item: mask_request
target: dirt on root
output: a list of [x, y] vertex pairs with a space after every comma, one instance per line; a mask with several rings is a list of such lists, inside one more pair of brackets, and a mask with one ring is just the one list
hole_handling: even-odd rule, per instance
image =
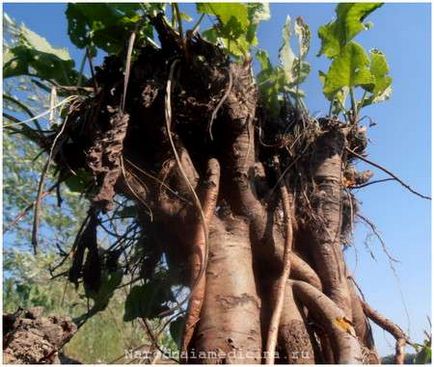
[[76, 326], [69, 317], [59, 316], [50, 316], [46, 317], [42, 316], [43, 307], [36, 307], [26, 310], [19, 310], [13, 314], [3, 314], [3, 363], [8, 364], [60, 364], [59, 351], [65, 343], [70, 340], [77, 330]]

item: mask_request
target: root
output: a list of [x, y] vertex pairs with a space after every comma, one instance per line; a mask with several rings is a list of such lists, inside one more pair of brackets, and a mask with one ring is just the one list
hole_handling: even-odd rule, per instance
[[346, 150], [353, 155], [363, 161], [379, 169], [384, 172], [390, 176], [395, 180], [398, 182], [409, 191], [414, 194], [424, 199], [431, 200], [431, 197], [422, 194], [416, 191], [403, 181], [397, 176], [393, 173], [384, 167], [376, 163], [369, 160], [363, 156], [346, 147]]
[[291, 266], [291, 270], [290, 275], [292, 279], [299, 280], [303, 281], [310, 284], [322, 292], [322, 286], [320, 278], [312, 267], [295, 253], [291, 251], [290, 258]]
[[281, 357], [279, 354], [279, 363], [298, 364], [315, 364], [315, 346], [318, 352], [319, 352], [317, 343], [309, 334], [307, 323], [303, 313], [303, 309], [295, 300], [290, 284], [287, 283], [285, 291], [285, 306], [282, 312], [279, 326], [278, 345], [278, 350], [284, 354]]
[[294, 295], [313, 313], [319, 316], [331, 341], [336, 363], [341, 364], [361, 364], [363, 359], [359, 342], [355, 334], [355, 331], [351, 323], [346, 317], [343, 311], [332, 300], [315, 288], [307, 283], [300, 281], [296, 281], [290, 280], [289, 283], [293, 286]]
[[[40, 220], [41, 202], [44, 189], [44, 183], [46, 175], [49, 171], [49, 170], [53, 156], [56, 155], [60, 145], [58, 141], [65, 129], [68, 119], [67, 117], [59, 131], [56, 135], [54, 139], [50, 149], [48, 158], [45, 164], [41, 173], [39, 182], [38, 186], [37, 195], [34, 206], [34, 218], [33, 225], [31, 242], [33, 246], [33, 250], [35, 255], [37, 254], [38, 240], [38, 236]], [[53, 111], [53, 108], [50, 110]]]
[[[198, 322], [204, 299], [206, 283], [205, 273], [200, 271], [205, 265], [206, 240], [201, 224], [199, 222], [193, 235], [191, 262], [190, 260], [191, 278], [191, 287], [192, 287], [186, 319], [181, 347], [181, 351], [187, 351], [197, 323]], [[217, 160], [211, 159], [208, 163], [208, 177], [204, 191], [202, 205], [206, 226], [208, 229], [212, 217], [214, 213], [219, 190], [220, 168]]]
[[401, 328], [390, 320], [385, 317], [375, 310], [372, 307], [362, 300], [360, 300], [363, 308], [364, 313], [376, 324], [383, 329], [390, 333], [396, 340], [395, 364], [403, 364], [404, 362], [405, 353], [404, 348], [406, 344], [410, 342], [409, 338]]
[[[274, 309], [268, 331], [266, 351], [266, 364], [274, 364], [274, 354], [276, 346], [279, 326], [283, 305], [287, 281], [290, 273], [291, 258], [290, 255], [292, 251], [293, 235], [292, 220], [291, 222], [292, 215], [291, 202], [285, 181], [283, 180], [280, 184], [280, 189], [286, 229], [285, 245], [282, 274], [278, 282], [276, 303]], [[275, 156], [275, 162], [278, 173], [280, 173], [279, 162], [278, 158]]]
[[399, 260], [395, 259], [391, 253], [390, 255], [390, 253], [385, 242], [374, 223], [364, 216], [359, 213], [356, 215], [362, 220], [370, 227], [372, 231], [375, 236], [379, 240], [384, 252], [391, 263], [392, 270], [396, 273], [396, 271], [393, 266], [392, 262], [399, 262]]
[[230, 92], [231, 92], [233, 83], [233, 78], [231, 69], [229, 67], [228, 72], [228, 77], [229, 79], [227, 88], [223, 96], [220, 100], [216, 107], [213, 111], [208, 125], [208, 130], [211, 140], [213, 140], [212, 127], [213, 121], [214, 121], [216, 117], [218, 112], [228, 97]]
[[202, 222], [203, 230], [205, 241], [205, 247], [206, 249], [204, 253], [205, 256], [204, 261], [201, 267], [200, 276], [204, 273], [205, 266], [207, 258], [208, 248], [208, 231], [207, 222], [200, 200], [197, 195], [195, 190], [192, 185], [183, 167], [172, 137], [171, 132], [172, 111], [171, 104], [171, 100], [172, 84], [174, 72], [175, 67], [179, 60], [174, 60], [170, 68], [169, 77], [167, 83], [166, 89], [165, 104], [165, 112], [167, 135], [170, 142], [171, 147], [176, 160], [179, 170], [193, 197], [201, 218]]

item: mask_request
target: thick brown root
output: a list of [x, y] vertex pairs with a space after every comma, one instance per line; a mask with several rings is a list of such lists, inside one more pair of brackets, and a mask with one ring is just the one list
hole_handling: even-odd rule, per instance
[[[207, 284], [204, 303], [194, 342], [194, 349], [199, 357], [201, 363], [226, 364], [257, 364], [261, 362], [261, 352], [262, 346], [260, 326], [260, 300], [257, 294], [252, 265], [252, 258], [250, 242], [245, 240], [248, 236], [248, 225], [240, 218], [227, 218], [223, 224], [215, 216], [210, 229], [210, 240], [209, 259], [206, 276]], [[197, 362], [190, 358], [189, 363]]]
[[294, 295], [308, 308], [310, 312], [314, 313], [320, 317], [331, 341], [336, 363], [341, 364], [361, 364], [363, 360], [360, 344], [355, 334], [355, 331], [350, 321], [346, 318], [345, 314], [332, 300], [315, 288], [307, 283], [300, 281], [294, 281], [289, 281], [293, 288]]
[[405, 351], [404, 349], [407, 342], [409, 342], [409, 338], [401, 328], [390, 320], [385, 317], [375, 310], [369, 305], [365, 301], [360, 300], [364, 311], [367, 316], [368, 317], [381, 328], [389, 332], [396, 340], [395, 363], [398, 364], [403, 364], [405, 357]]
[[199, 320], [200, 313], [202, 308], [205, 293], [206, 281], [205, 273], [207, 257], [207, 240], [209, 223], [214, 214], [219, 188], [220, 168], [218, 161], [212, 158], [208, 164], [207, 179], [205, 183], [206, 188], [202, 191], [204, 192], [201, 199], [204, 217], [206, 222], [204, 225], [198, 220], [196, 232], [193, 236], [192, 252], [190, 261], [191, 277], [191, 295], [186, 319], [181, 347], [182, 352], [187, 351], [196, 325]]
[[282, 311], [279, 327], [278, 338], [279, 352], [283, 354], [281, 357], [279, 353], [280, 361], [286, 364], [314, 364], [315, 360], [313, 347], [310, 338], [309, 334], [306, 328], [306, 321], [303, 316], [298, 305], [296, 304], [291, 286], [287, 282], [286, 286], [285, 297], [285, 307]]

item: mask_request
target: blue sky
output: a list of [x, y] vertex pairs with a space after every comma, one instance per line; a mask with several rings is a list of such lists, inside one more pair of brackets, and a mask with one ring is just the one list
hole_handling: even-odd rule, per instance
[[[431, 185], [431, 17], [430, 4], [397, 4], [387, 3], [368, 17], [374, 24], [374, 28], [357, 36], [356, 40], [368, 49], [377, 48], [386, 53], [393, 78], [393, 96], [387, 103], [366, 108], [365, 113], [378, 124], [367, 132], [371, 141], [368, 150], [370, 159], [388, 168], [418, 191], [430, 195]], [[388, 317], [399, 323], [405, 330], [409, 330], [414, 341], [422, 341], [422, 330], [428, 327], [427, 315], [431, 315], [431, 210], [430, 203], [411, 194], [396, 182], [387, 182], [366, 187], [357, 193], [357, 197], [362, 204], [361, 212], [376, 224], [391, 252], [401, 261], [395, 265], [399, 279], [399, 283], [393, 274], [378, 241], [371, 241], [371, 247], [378, 261], [373, 261], [364, 245], [367, 230], [362, 223], [357, 223], [353, 247], [347, 250], [347, 259], [369, 303]], [[308, 59], [313, 66], [311, 74], [303, 88], [307, 94], [306, 102], [312, 113], [325, 114], [328, 110], [328, 105], [322, 95], [317, 70], [327, 71], [329, 61], [315, 56], [319, 49], [319, 41], [315, 33], [319, 26], [331, 20], [334, 15], [334, 4], [288, 3], [271, 5], [272, 18], [259, 27], [259, 46], [267, 50], [274, 63], [279, 62], [277, 57], [281, 36], [281, 28], [288, 14], [292, 17], [301, 16], [312, 29], [313, 41]], [[12, 17], [48, 39], [54, 46], [67, 48], [78, 65], [84, 53], [69, 42], [63, 4], [4, 4], [5, 11]], [[394, 353], [393, 339], [375, 327], [376, 344], [382, 355]], [[409, 324], [401, 295], [402, 291], [409, 314]], [[376, 179], [386, 176], [374, 169]], [[181, 8], [194, 9], [193, 5], [183, 4]], [[360, 163], [360, 168], [373, 169]]]

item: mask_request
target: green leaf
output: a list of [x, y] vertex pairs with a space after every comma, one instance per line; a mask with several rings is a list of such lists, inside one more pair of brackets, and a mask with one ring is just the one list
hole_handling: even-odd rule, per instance
[[246, 39], [251, 45], [257, 45], [258, 41], [256, 35], [257, 28], [260, 22], [263, 21], [269, 20], [271, 16], [270, 14], [269, 3], [247, 3], [248, 9], [248, 18], [250, 23], [247, 30]]
[[299, 56], [301, 59], [305, 59], [309, 50], [310, 46], [311, 38], [311, 32], [309, 26], [305, 23], [304, 22], [303, 18], [299, 17], [297, 17], [295, 23], [294, 29], [295, 33], [298, 37], [299, 51]]
[[170, 285], [162, 279], [156, 278], [143, 285], [133, 287], [127, 297], [125, 305], [124, 321], [131, 321], [138, 317], [151, 318], [155, 318], [162, 312], [168, 310], [167, 302], [173, 300], [173, 296], [170, 290]]
[[138, 31], [138, 38], [137, 43], [140, 43], [143, 38], [153, 36], [152, 28], [149, 22], [143, 21], [144, 10], [148, 13], [152, 13], [158, 10], [161, 5], [157, 4], [153, 7], [148, 4], [142, 7], [140, 3], [95, 3], [91, 4], [83, 3], [69, 3], [67, 7], [66, 14], [68, 22], [68, 34], [71, 40], [77, 47], [81, 48], [90, 47], [93, 54], [96, 52], [95, 48], [100, 48], [110, 53], [119, 53], [125, 46], [129, 38], [132, 31], [136, 29], [136, 25], [140, 20], [141, 26]]
[[372, 92], [374, 96], [378, 96], [382, 94], [386, 89], [390, 87], [392, 80], [392, 78], [388, 75], [389, 71], [389, 67], [385, 55], [380, 51], [376, 49], [370, 50], [371, 57], [371, 61], [370, 70], [372, 74], [375, 78], [375, 86]]
[[228, 52], [237, 57], [241, 57], [247, 55], [251, 46], [257, 44], [256, 30], [260, 21], [269, 19], [269, 8], [267, 4], [253, 3], [196, 3], [198, 13], [208, 14], [216, 16], [218, 20], [218, 24], [214, 27], [203, 32], [204, 37], [211, 43], [221, 42], [223, 46]]
[[333, 58], [340, 54], [345, 46], [361, 31], [372, 27], [372, 23], [368, 25], [363, 23], [363, 20], [371, 13], [382, 5], [382, 3], [338, 3], [336, 10], [337, 19], [319, 28], [318, 33], [321, 40], [321, 48], [317, 56], [324, 54], [329, 58]]
[[285, 76], [287, 84], [290, 84], [294, 82], [296, 77], [293, 73], [294, 62], [297, 60], [290, 44], [291, 32], [291, 20], [289, 16], [287, 16], [284, 26], [282, 30], [282, 37], [283, 41], [281, 46], [279, 50], [279, 56]]
[[293, 68], [293, 73], [295, 76], [295, 84], [301, 84], [306, 79], [309, 74], [311, 70], [311, 66], [308, 62], [304, 61], [299, 62], [299, 61], [298, 57], [295, 62]]
[[180, 12], [180, 16], [181, 20], [188, 22], [191, 22], [192, 21], [192, 17], [188, 14], [183, 12]]
[[374, 76], [375, 80], [375, 85], [364, 88], [368, 91], [372, 93], [361, 102], [361, 107], [377, 103], [382, 102], [390, 98], [392, 91], [391, 82], [392, 84], [392, 78], [388, 75], [389, 71], [389, 67], [385, 56], [382, 52], [376, 49], [370, 51], [371, 56], [370, 67], [370, 73]]
[[330, 100], [332, 100], [336, 94], [345, 87], [351, 88], [354, 87], [361, 86], [365, 88], [371, 88], [375, 83], [375, 78], [371, 73], [369, 67], [369, 58], [362, 46], [352, 41], [345, 46], [341, 54], [334, 59], [326, 76], [323, 91], [324, 95]]
[[67, 85], [74, 83], [78, 77], [78, 73], [74, 69], [74, 62], [71, 58], [67, 50], [62, 48], [55, 48], [44, 38], [22, 25], [19, 31], [19, 38], [18, 45], [8, 50], [5, 56], [3, 68], [3, 76], [6, 78], [34, 73], [39, 77], [43, 79], [52, 80], [56, 81], [60, 84]]
[[258, 50], [256, 54], [256, 57], [261, 67], [262, 71], [266, 70], [270, 70], [272, 69], [272, 65], [269, 59], [268, 53], [264, 50]]
[[78, 192], [80, 193], [84, 191], [87, 186], [88, 186], [92, 179], [90, 174], [86, 171], [83, 169], [81, 169], [76, 172], [77, 174], [72, 176], [65, 180], [65, 184], [71, 192]]
[[229, 22], [233, 20], [237, 22], [241, 28], [247, 29], [249, 25], [248, 10], [246, 4], [236, 3], [197, 3], [197, 10], [199, 13], [203, 13], [212, 15], [216, 16], [223, 25], [223, 26]]
[[70, 61], [71, 58], [67, 49], [63, 48], [55, 48], [51, 46], [47, 40], [24, 26], [20, 26], [20, 33], [21, 43], [26, 46], [30, 48], [38, 50], [40, 52], [51, 54], [64, 61]]
[[106, 308], [110, 300], [113, 296], [116, 289], [122, 282], [123, 274], [122, 269], [117, 271], [108, 273], [104, 272], [101, 279], [101, 284], [97, 292], [94, 292], [87, 290], [86, 294], [94, 300], [94, 304], [91, 310], [91, 314], [102, 311]]
[[279, 67], [273, 68], [266, 51], [262, 50], [257, 50], [256, 56], [261, 66], [261, 70], [257, 76], [259, 92], [262, 100], [272, 117], [275, 118], [279, 115], [280, 111], [279, 93], [281, 93], [285, 82], [285, 76], [282, 68]]
[[421, 349], [416, 355], [415, 360], [415, 364], [429, 364], [431, 363], [432, 353], [431, 345], [429, 343], [428, 345], [424, 345]]

